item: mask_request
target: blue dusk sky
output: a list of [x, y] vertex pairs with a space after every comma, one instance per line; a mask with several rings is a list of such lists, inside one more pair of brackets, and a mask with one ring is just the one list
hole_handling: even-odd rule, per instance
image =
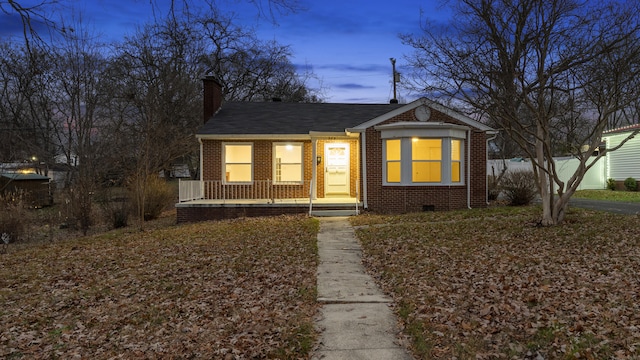
[[[307, 68], [319, 79], [308, 82], [311, 87], [322, 88], [322, 95], [326, 102], [361, 103], [388, 103], [393, 96], [391, 58], [397, 59], [396, 70], [401, 73], [404, 62], [403, 56], [410, 53], [412, 48], [402, 45], [398, 35], [404, 33], [419, 33], [421, 24], [425, 19], [445, 23], [449, 15], [449, 7], [444, 0], [405, 0], [393, 1], [371, 0], [297, 0], [302, 10], [289, 14], [275, 14], [276, 25], [266, 17], [258, 17], [259, 9], [247, 0], [216, 0], [218, 7], [225, 13], [233, 13], [239, 23], [255, 27], [261, 40], [274, 40], [283, 45], [289, 45], [293, 54], [292, 61], [301, 71]], [[166, 14], [170, 0], [59, 0], [58, 8], [67, 11], [74, 9], [81, 12], [83, 23], [106, 40], [117, 40], [134, 33], [137, 27], [153, 19], [153, 10], [160, 18]], [[17, 19], [0, 12], [0, 36], [21, 31]], [[414, 100], [399, 90], [398, 99], [408, 101]], [[24, 4], [33, 4], [35, 0], [18, 0]], [[268, 0], [261, 0], [262, 6], [268, 6]], [[152, 2], [156, 5], [152, 11]]]

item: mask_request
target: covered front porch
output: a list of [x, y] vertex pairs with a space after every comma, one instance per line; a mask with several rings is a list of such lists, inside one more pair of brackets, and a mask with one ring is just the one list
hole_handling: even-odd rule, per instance
[[176, 205], [178, 213], [178, 222], [187, 222], [214, 219], [221, 219], [241, 217], [307, 213], [312, 216], [343, 216], [359, 214], [362, 208], [362, 203], [358, 197], [342, 196], [315, 198], [313, 190], [314, 183], [309, 180], [301, 182], [284, 183], [280, 182], [276, 183], [270, 180], [257, 180], [247, 184], [231, 184], [218, 180], [179, 180], [179, 201]]

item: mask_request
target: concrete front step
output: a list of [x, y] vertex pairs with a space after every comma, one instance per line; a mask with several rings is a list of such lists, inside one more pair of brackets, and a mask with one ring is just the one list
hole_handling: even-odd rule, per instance
[[351, 209], [347, 210], [348, 209], [336, 210], [312, 210], [310, 214], [311, 216], [318, 217], [326, 217], [347, 216], [351, 216], [358, 215], [355, 209]]

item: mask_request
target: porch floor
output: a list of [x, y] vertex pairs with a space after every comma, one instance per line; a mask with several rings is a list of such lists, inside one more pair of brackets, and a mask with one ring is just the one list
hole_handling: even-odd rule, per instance
[[[309, 206], [309, 198], [291, 198], [289, 199], [261, 199], [204, 199], [194, 200], [177, 203], [175, 207], [214, 207], [218, 206], [233, 207], [257, 206], [262, 207], [272, 207]], [[313, 200], [313, 206], [325, 207], [336, 206], [344, 206], [355, 205], [357, 201], [356, 198], [344, 197], [329, 197], [327, 198], [319, 198]], [[362, 206], [362, 202], [358, 202], [359, 206]]]

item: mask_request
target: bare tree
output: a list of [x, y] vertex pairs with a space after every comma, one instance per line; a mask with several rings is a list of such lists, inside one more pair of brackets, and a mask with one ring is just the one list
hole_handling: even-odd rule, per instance
[[220, 14], [213, 9], [210, 13], [200, 17], [198, 22], [208, 42], [207, 46], [209, 50], [202, 60], [209, 73], [213, 75], [221, 82], [226, 101], [268, 101], [275, 97], [286, 102], [321, 102], [321, 97], [317, 91], [307, 86], [307, 80], [315, 75], [310, 72], [298, 74], [295, 67], [290, 61], [291, 51], [288, 46], [281, 45], [274, 41], [262, 41], [258, 39], [253, 31], [235, 25], [232, 18]]
[[[469, 105], [481, 119], [487, 120], [508, 134], [531, 161], [543, 209], [541, 225], [561, 224], [565, 216], [569, 201], [586, 172], [605, 152], [594, 158], [590, 156], [600, 144], [602, 132], [617, 117], [634, 109], [640, 97], [640, 41], [640, 4], [636, 2], [585, 2], [574, 0], [457, 0], [455, 22], [447, 29], [426, 26], [420, 36], [403, 35], [403, 41], [414, 47], [415, 53], [408, 58], [416, 72], [415, 77], [423, 91], [436, 91]], [[579, 159], [580, 165], [566, 183], [559, 179], [553, 156], [559, 150], [553, 145], [554, 136], [559, 134], [563, 139], [563, 151], [569, 152]]]
[[113, 162], [122, 164], [128, 174], [137, 195], [142, 197], [135, 202], [141, 206], [138, 210], [141, 219], [144, 219], [145, 185], [150, 178], [162, 170], [169, 168], [175, 160], [198, 148], [193, 135], [201, 123], [201, 86], [198, 75], [205, 73], [197, 61], [203, 52], [198, 34], [194, 33], [189, 24], [170, 17], [164, 23], [147, 26], [135, 36], [122, 45], [107, 74], [111, 80], [111, 124], [108, 131], [118, 135], [110, 139], [116, 147], [112, 155], [120, 159]]
[[45, 52], [32, 50], [30, 53], [24, 46], [12, 43], [5, 43], [0, 46], [0, 129], [0, 138], [3, 144], [0, 155], [4, 159], [11, 161], [25, 161], [32, 158], [36, 167], [43, 163], [42, 173], [47, 175], [47, 165], [52, 163], [57, 150], [55, 139], [55, 133], [59, 130], [59, 125], [55, 116], [53, 102], [51, 98], [51, 73], [53, 68], [51, 55]]

